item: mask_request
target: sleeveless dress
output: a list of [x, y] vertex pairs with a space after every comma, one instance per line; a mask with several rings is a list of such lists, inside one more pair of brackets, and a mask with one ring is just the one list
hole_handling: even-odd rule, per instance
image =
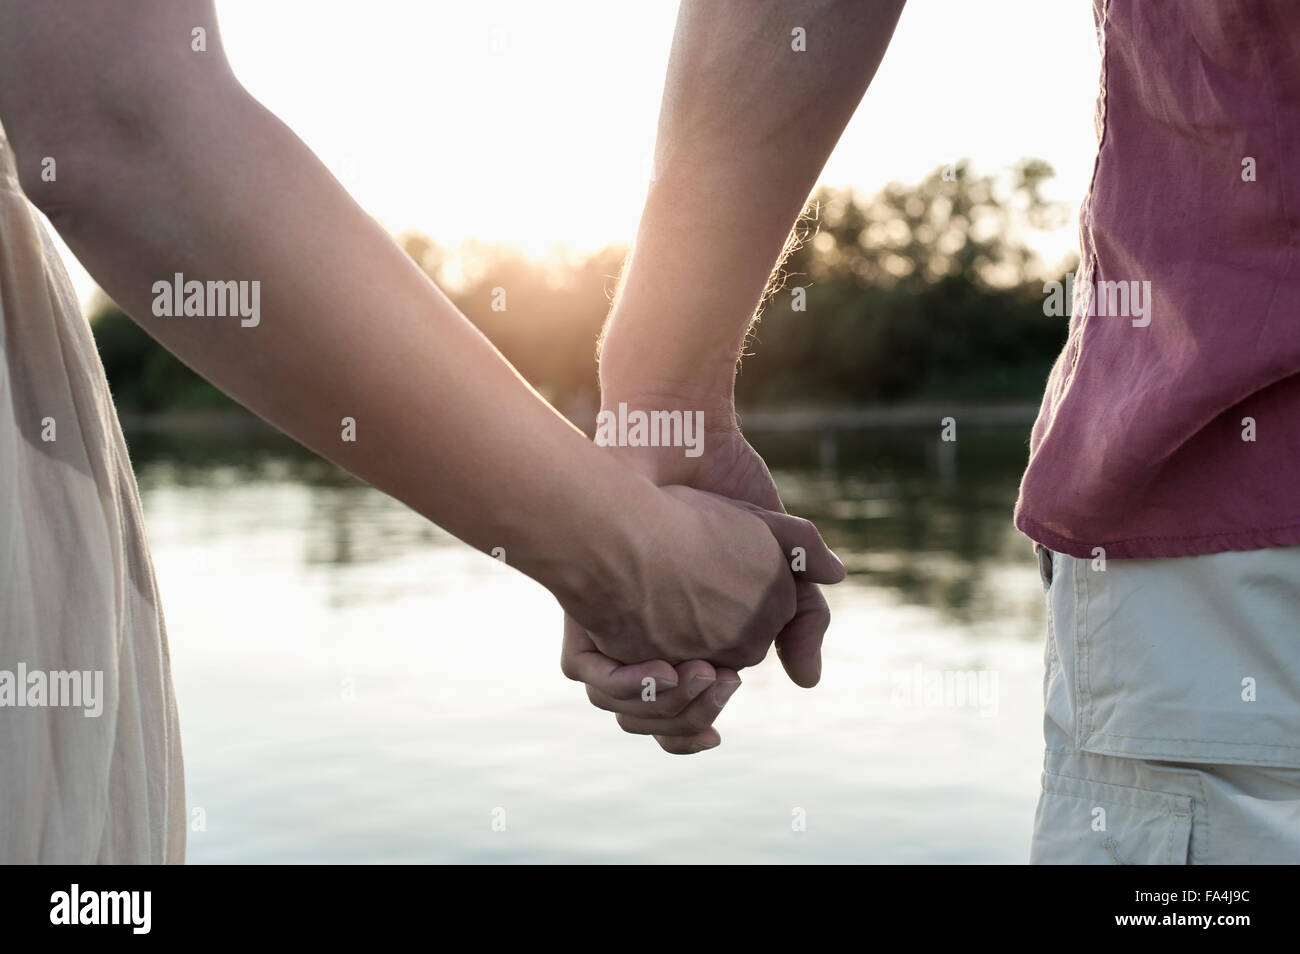
[[184, 859], [186, 825], [182, 758], [166, 634], [145, 535], [137, 487], [91, 331], [47, 231], [19, 188], [12, 151], [0, 131], [0, 863], [181, 863]]

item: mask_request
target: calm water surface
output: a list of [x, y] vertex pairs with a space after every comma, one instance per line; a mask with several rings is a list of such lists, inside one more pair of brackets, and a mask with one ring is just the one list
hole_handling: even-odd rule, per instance
[[934, 432], [841, 435], [832, 464], [816, 435], [757, 436], [791, 510], [815, 519], [850, 571], [847, 582], [827, 591], [834, 618], [826, 643], [823, 683], [810, 692], [788, 683], [774, 657], [752, 671], [718, 723], [724, 745], [692, 759], [668, 757], [648, 738], [626, 735], [558, 671], [560, 611], [543, 588], [437, 530], [408, 509], [270, 434], [165, 435], [129, 429], [168, 626], [186, 758], [191, 863], [492, 861], [737, 862], [1024, 862], [1040, 771], [1043, 599], [1030, 546], [1009, 524], [1026, 443], [1019, 431], [967, 432], [943, 454]]

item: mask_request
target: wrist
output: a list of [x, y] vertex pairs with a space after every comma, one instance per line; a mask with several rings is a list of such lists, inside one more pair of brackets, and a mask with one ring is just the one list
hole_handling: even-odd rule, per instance
[[593, 631], [602, 632], [619, 628], [624, 617], [635, 610], [638, 595], [636, 581], [642, 578], [647, 554], [655, 549], [646, 542], [659, 521], [656, 516], [663, 503], [662, 493], [647, 476], [592, 447], [593, 453], [584, 463], [580, 509], [566, 508], [567, 516], [551, 530], [551, 546], [524, 571], [550, 591], [568, 614]]
[[723, 389], [667, 378], [641, 379], [633, 381], [623, 380], [602, 382], [600, 411], [619, 416], [627, 415], [634, 411], [649, 412], [679, 412], [684, 415], [690, 415], [706, 434], [734, 430], [737, 425], [734, 395], [730, 387]]
[[[702, 411], [709, 429], [714, 430], [735, 426], [734, 386], [739, 348], [734, 344], [691, 341], [689, 347], [674, 348], [671, 330], [663, 325], [628, 320], [622, 310], [616, 308], [600, 350], [598, 370], [602, 410], [617, 410], [619, 403], [641, 410]], [[656, 331], [651, 340], [638, 340], [638, 333], [644, 334], [652, 329]]]
[[675, 484], [693, 485], [700, 470], [715, 460], [718, 448], [728, 446], [739, 432], [732, 395], [679, 387], [672, 382], [641, 382], [634, 387], [625, 386], [606, 390], [596, 422], [595, 443], [622, 464], [646, 476], [656, 485]]
[[685, 353], [677, 354], [664, 349], [659, 341], [635, 341], [631, 334], [620, 334], [611, 328], [611, 332], [602, 345], [599, 357], [599, 379], [603, 407], [611, 407], [622, 401], [650, 406], [656, 402], [677, 407], [691, 406], [715, 414], [721, 413], [734, 416], [734, 382], [738, 359], [738, 347], [728, 344], [711, 347], [697, 343]]

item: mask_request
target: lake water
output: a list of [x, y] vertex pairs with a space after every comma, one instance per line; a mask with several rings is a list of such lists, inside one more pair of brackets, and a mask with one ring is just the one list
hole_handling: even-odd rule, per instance
[[1020, 430], [963, 432], [956, 445], [939, 445], [936, 429], [840, 435], [832, 462], [814, 433], [750, 438], [768, 458], [790, 510], [814, 519], [850, 571], [848, 581], [826, 591], [835, 617], [825, 645], [823, 683], [811, 692], [789, 684], [774, 657], [743, 674], [745, 684], [719, 720], [723, 746], [690, 758], [667, 756], [649, 738], [626, 735], [558, 671], [560, 611], [543, 588], [436, 529], [411, 511], [275, 436], [260, 431], [192, 436], [128, 429], [170, 635], [191, 814], [189, 862], [1025, 862], [1041, 767], [1042, 593], [1030, 545], [1009, 523], [1027, 444]]

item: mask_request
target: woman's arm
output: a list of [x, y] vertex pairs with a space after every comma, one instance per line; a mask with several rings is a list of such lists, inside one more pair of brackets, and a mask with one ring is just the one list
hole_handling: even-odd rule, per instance
[[[23, 187], [106, 291], [153, 336], [204, 377], [279, 428], [484, 551], [503, 546], [510, 563], [547, 586], [567, 609], [600, 638], [609, 655], [627, 661], [743, 646], [747, 656], [793, 612], [788, 566], [759, 518], [727, 511], [715, 499], [666, 494], [595, 448], [536, 394], [379, 227], [354, 202], [308, 149], [238, 84], [225, 61], [209, 0], [153, 0], [124, 4], [61, 0], [38, 4], [2, 0], [0, 15], [0, 113], [18, 158]], [[260, 311], [256, 325], [231, 317], [156, 317], [156, 282], [172, 283], [178, 273], [187, 281], [260, 282]], [[47, 182], [40, 174], [46, 156], [57, 162], [57, 179]], [[343, 418], [355, 419], [356, 442], [343, 441]], [[206, 30], [206, 51], [193, 50], [194, 29]]]

